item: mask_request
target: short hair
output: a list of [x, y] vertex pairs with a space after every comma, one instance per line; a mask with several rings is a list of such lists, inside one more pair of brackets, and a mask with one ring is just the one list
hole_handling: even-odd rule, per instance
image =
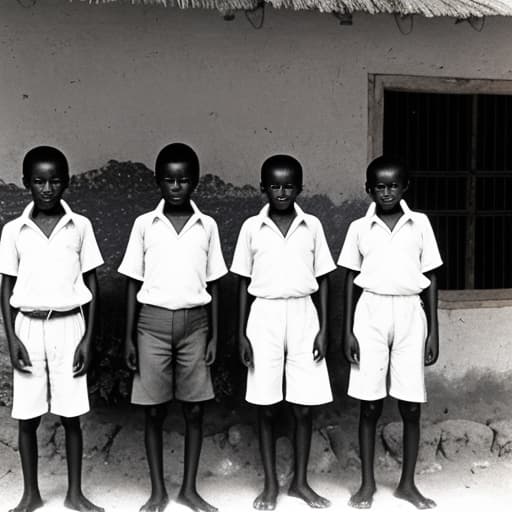
[[272, 171], [277, 168], [286, 168], [292, 170], [297, 180], [302, 187], [303, 179], [303, 170], [299, 161], [291, 155], [281, 154], [271, 156], [264, 161], [261, 168], [261, 183], [263, 184], [267, 183]]
[[200, 167], [198, 156], [194, 150], [189, 146], [183, 143], [171, 143], [164, 147], [159, 153], [156, 159], [155, 166], [155, 176], [157, 181], [159, 181], [159, 175], [163, 170], [164, 166], [170, 163], [184, 163], [188, 164], [189, 168], [194, 174], [194, 178], [196, 183], [199, 181]]
[[51, 163], [62, 173], [66, 186], [69, 182], [69, 169], [68, 162], [63, 152], [54, 147], [48, 146], [37, 146], [28, 151], [23, 159], [22, 168], [23, 181], [25, 185], [30, 182], [33, 169], [36, 164], [42, 162], [47, 162]]
[[368, 186], [375, 182], [376, 174], [379, 171], [388, 168], [392, 168], [397, 169], [404, 183], [407, 184], [409, 177], [409, 173], [407, 168], [404, 162], [401, 158], [393, 156], [381, 156], [376, 158], [368, 165], [366, 173], [366, 181]]

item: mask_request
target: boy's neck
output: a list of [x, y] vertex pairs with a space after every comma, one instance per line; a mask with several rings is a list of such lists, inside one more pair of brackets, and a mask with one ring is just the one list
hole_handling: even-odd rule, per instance
[[164, 214], [167, 216], [189, 216], [193, 213], [193, 209], [190, 200], [187, 200], [184, 204], [180, 205], [175, 205], [171, 204], [166, 201], [164, 205]]
[[273, 209], [270, 205], [268, 213], [269, 217], [274, 223], [278, 228], [285, 238], [290, 228], [293, 221], [297, 214], [293, 203], [290, 208], [288, 208], [285, 210], [279, 210]]
[[50, 209], [43, 210], [34, 205], [30, 216], [34, 219], [42, 217], [61, 217], [66, 213], [61, 203], [59, 202], [56, 206]]
[[402, 208], [399, 202], [393, 209], [385, 211], [376, 206], [376, 214], [388, 227], [392, 231], [396, 225], [398, 221], [404, 213]]

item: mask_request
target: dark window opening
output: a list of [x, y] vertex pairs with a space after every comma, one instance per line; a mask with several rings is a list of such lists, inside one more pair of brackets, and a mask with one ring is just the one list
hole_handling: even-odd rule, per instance
[[444, 263], [438, 274], [440, 287], [444, 289], [481, 289], [512, 288], [512, 95], [421, 93], [386, 90], [384, 98], [384, 154], [401, 155], [411, 171], [411, 187], [405, 198], [412, 208], [428, 214], [437, 237]]

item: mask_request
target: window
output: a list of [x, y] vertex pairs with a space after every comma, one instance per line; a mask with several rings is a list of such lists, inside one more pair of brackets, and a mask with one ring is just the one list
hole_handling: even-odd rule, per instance
[[411, 207], [428, 214], [436, 234], [445, 264], [438, 272], [440, 288], [454, 290], [512, 288], [512, 84], [508, 94], [495, 94], [484, 84], [476, 83], [470, 84], [474, 90], [468, 90], [468, 81], [460, 81], [466, 90], [458, 91], [456, 79], [438, 91], [430, 83], [426, 91], [391, 86], [382, 88], [381, 153], [402, 155], [411, 172], [412, 186], [406, 198]]

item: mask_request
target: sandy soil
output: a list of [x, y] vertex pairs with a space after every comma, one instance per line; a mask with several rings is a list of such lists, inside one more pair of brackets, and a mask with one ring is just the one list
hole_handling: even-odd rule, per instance
[[[435, 473], [418, 475], [417, 482], [423, 492], [437, 501], [439, 511], [467, 511], [476, 510], [509, 511], [512, 503], [512, 460], [491, 460], [488, 467], [476, 467], [470, 462], [447, 463], [442, 470]], [[145, 465], [134, 466], [131, 474], [118, 474], [111, 465], [95, 466], [93, 461], [85, 461], [84, 474], [84, 487], [86, 494], [109, 512], [136, 511], [148, 496], [149, 484]], [[235, 478], [206, 478], [199, 482], [199, 488], [204, 497], [224, 512], [252, 511], [252, 501], [258, 491], [259, 480], [253, 478], [253, 474], [242, 474]], [[332, 501], [331, 510], [352, 510], [347, 504], [347, 500], [358, 484], [358, 473], [356, 469], [348, 471], [339, 471], [326, 475], [311, 476], [311, 482], [316, 489]], [[58, 465], [49, 464], [40, 469], [40, 484], [45, 504], [41, 512], [55, 512], [67, 510], [61, 505], [66, 488], [66, 469], [62, 462]], [[415, 510], [410, 504], [395, 499], [391, 494], [399, 475], [397, 470], [381, 470], [377, 474], [379, 488], [372, 510], [383, 511], [400, 511]], [[0, 477], [1, 511], [6, 511], [17, 503], [22, 488], [21, 475], [13, 471]], [[284, 488], [277, 506], [277, 511], [305, 511], [310, 509], [299, 500], [286, 496]], [[179, 482], [168, 481], [168, 490], [172, 499], [177, 495]], [[179, 512], [188, 510], [172, 501], [166, 510]]]

